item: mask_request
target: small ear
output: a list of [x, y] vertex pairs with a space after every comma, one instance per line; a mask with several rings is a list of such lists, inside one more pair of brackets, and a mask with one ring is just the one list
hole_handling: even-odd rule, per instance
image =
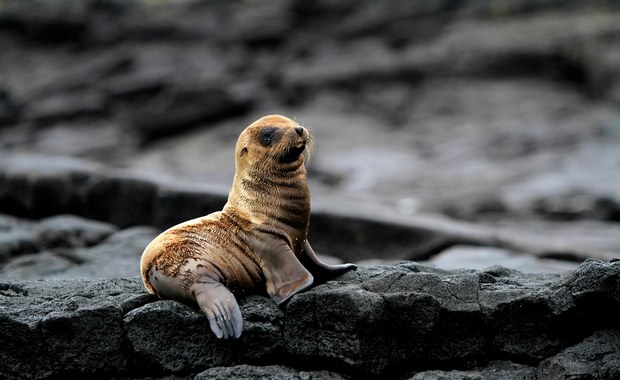
[[248, 150], [247, 147], [243, 147], [245, 148], [242, 148], [240, 152], [239, 157], [241, 157], [246, 153], [247, 153]]

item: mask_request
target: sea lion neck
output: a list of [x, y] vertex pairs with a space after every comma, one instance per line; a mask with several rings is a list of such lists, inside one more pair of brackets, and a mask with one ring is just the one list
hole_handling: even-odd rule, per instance
[[310, 195], [306, 177], [306, 169], [302, 162], [293, 169], [281, 170], [266, 170], [262, 167], [255, 167], [237, 171], [229, 195], [228, 202], [223, 211], [225, 213], [235, 213], [232, 217], [238, 219], [239, 223], [249, 222], [256, 226], [257, 230], [287, 237], [291, 246], [295, 245], [295, 240], [299, 243], [306, 238], [310, 213]]

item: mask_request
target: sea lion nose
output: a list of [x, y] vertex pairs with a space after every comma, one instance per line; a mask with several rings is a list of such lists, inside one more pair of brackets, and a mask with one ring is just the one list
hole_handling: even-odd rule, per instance
[[295, 130], [299, 136], [302, 136], [303, 134], [304, 128], [300, 126], [299, 126], [295, 128]]

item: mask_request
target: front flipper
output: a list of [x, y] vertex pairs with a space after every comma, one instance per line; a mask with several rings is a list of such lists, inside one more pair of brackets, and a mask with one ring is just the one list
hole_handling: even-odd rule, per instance
[[207, 315], [211, 329], [217, 337], [226, 339], [230, 337], [238, 338], [241, 335], [243, 323], [239, 306], [232, 292], [221, 283], [204, 275], [196, 281], [191, 287], [191, 291], [202, 311]]
[[253, 248], [259, 259], [259, 265], [265, 277], [267, 294], [279, 305], [286, 301], [295, 294], [311, 286], [313, 282], [313, 276], [299, 261], [285, 241], [273, 237], [254, 245]]
[[321, 262], [310, 245], [308, 241], [306, 241], [304, 247], [302, 255], [300, 256], [300, 260], [304, 267], [308, 269], [318, 282], [324, 282], [345, 272], [351, 270], [357, 270], [357, 265], [349, 263], [345, 264], [332, 265]]

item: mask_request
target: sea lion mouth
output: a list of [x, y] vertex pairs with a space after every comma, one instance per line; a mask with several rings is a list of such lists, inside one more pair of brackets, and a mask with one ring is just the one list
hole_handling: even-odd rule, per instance
[[306, 147], [306, 142], [302, 141], [299, 141], [294, 145], [283, 153], [280, 158], [280, 161], [284, 163], [289, 163], [294, 161], [298, 159], [304, 151]]

